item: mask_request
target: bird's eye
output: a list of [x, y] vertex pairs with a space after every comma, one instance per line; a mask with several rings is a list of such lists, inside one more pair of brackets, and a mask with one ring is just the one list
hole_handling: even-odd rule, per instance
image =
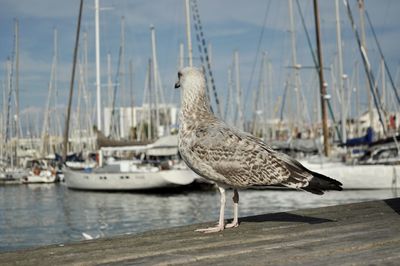
[[178, 72], [178, 78], [181, 78], [182, 74], [181, 72]]

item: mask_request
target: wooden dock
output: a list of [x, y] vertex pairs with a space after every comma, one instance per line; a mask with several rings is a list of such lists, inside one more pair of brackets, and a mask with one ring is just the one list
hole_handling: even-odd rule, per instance
[[228, 229], [220, 233], [212, 234], [196, 233], [194, 229], [213, 224], [201, 224], [147, 232], [141, 234], [86, 241], [62, 245], [55, 245], [34, 249], [0, 253], [0, 265], [164, 265], [269, 265], [400, 265], [400, 198], [360, 203], [261, 215], [242, 218], [240, 226], [234, 229]]

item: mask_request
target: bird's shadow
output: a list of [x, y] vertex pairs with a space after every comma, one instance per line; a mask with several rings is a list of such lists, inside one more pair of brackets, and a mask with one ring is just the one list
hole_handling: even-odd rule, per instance
[[[300, 215], [295, 214], [286, 212], [281, 212], [279, 213], [262, 214], [260, 215], [250, 216], [239, 218], [239, 223], [244, 222], [254, 223], [267, 222], [295, 222], [300, 223], [317, 224], [331, 222], [336, 222], [336, 220], [315, 217]], [[388, 206], [395, 212], [400, 215], [400, 198], [395, 198], [389, 199], [384, 200], [387, 206]]]
[[400, 215], [400, 198], [393, 198], [391, 199], [387, 199], [383, 201], [386, 203], [387, 207], [388, 206], [395, 212]]
[[265, 214], [258, 215], [239, 218], [239, 223], [244, 222], [256, 223], [261, 222], [296, 222], [301, 223], [316, 224], [330, 222], [335, 222], [335, 220], [306, 216], [289, 213], [285, 212], [284, 212], [279, 213]]

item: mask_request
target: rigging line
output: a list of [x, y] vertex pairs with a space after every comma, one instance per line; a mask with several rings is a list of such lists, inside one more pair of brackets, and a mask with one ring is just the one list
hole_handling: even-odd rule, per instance
[[[201, 46], [201, 42], [199, 32], [197, 21], [197, 17], [195, 14], [193, 11], [194, 25], [196, 33], [197, 46], [199, 51], [199, 55], [201, 63], [203, 74], [204, 72], [204, 76], [206, 88], [206, 96], [209, 102], [211, 102], [210, 97], [211, 93], [210, 91], [209, 84], [207, 76], [206, 66], [205, 61], [203, 55], [203, 51]], [[213, 110], [212, 106], [210, 105], [211, 110]]]
[[253, 62], [252, 69], [251, 69], [249, 82], [247, 87], [248, 89], [246, 92], [244, 104], [243, 109], [246, 110], [247, 98], [248, 100], [249, 93], [251, 90], [251, 88], [253, 81], [255, 69], [258, 61], [258, 56], [260, 52], [261, 45], [263, 38], [265, 30], [267, 20], [270, 8], [271, 0], [269, 0], [267, 4], [263, 20], [262, 27], [259, 38], [257, 43], [257, 47], [255, 56]]
[[[218, 115], [221, 117], [222, 113], [220, 104], [216, 88], [212, 70], [211, 69], [211, 64], [205, 39], [199, 13], [198, 7], [197, 0], [193, 0], [191, 1], [193, 10], [195, 14], [194, 15], [195, 19], [197, 19], [198, 28], [200, 33], [201, 40], [201, 44], [203, 48], [203, 52], [205, 56], [206, 64], [208, 70], [208, 74], [210, 77], [211, 85], [213, 90], [214, 98], [216, 104], [217, 110]], [[196, 20], [195, 23], [196, 25]]]
[[[205, 37], [204, 36], [199, 13], [197, 4], [198, 3], [193, 0], [192, 2], [191, 0], [193, 11], [194, 25], [196, 32], [196, 39], [198, 44], [198, 48], [200, 55], [200, 57], [203, 68], [204, 73], [206, 74], [206, 68], [207, 66], [205, 61], [209, 61], [207, 48], [206, 47]], [[209, 90], [207, 76], [205, 75], [206, 84], [208, 92], [209, 92]], [[216, 101], [218, 106], [218, 98]], [[212, 79], [210, 83], [213, 83]]]
[[[197, 48], [198, 46], [199, 55], [202, 67], [202, 69], [205, 75], [204, 75], [206, 87], [207, 97], [210, 101], [210, 91], [209, 87], [208, 80], [206, 73], [205, 63], [203, 55], [203, 51], [201, 45], [201, 41], [200, 36], [198, 23], [197, 18], [198, 20], [197, 15], [195, 11], [191, 13], [193, 14], [193, 16], [195, 32], [196, 32]], [[192, 4], [193, 6], [193, 1]]]
[[368, 13], [366, 9], [365, 11], [366, 17], [369, 25], [371, 29], [374, 39], [378, 48], [378, 50], [382, 59], [383, 60], [385, 69], [389, 77], [390, 82], [392, 86], [392, 88], [395, 94], [398, 104], [400, 104], [400, 98], [398, 93], [393, 79], [390, 71], [389, 70], [388, 66], [379, 42], [378, 40], [373, 26]]
[[[375, 106], [376, 106], [378, 112], [379, 120], [381, 124], [384, 135], [386, 136], [386, 130], [384, 124], [383, 117], [382, 119], [381, 109], [382, 105], [381, 105], [379, 92], [377, 89], [375, 94], [374, 80], [375, 80], [372, 72], [371, 67], [366, 54], [365, 48], [362, 46], [360, 37], [354, 21], [352, 13], [349, 5], [348, 0], [343, 0], [344, 3], [347, 8], [347, 11], [350, 22], [352, 26], [353, 31], [355, 35], [358, 46], [364, 65], [364, 70], [365, 70], [371, 93], [373, 97]], [[378, 96], [376, 94], [377, 92]]]
[[[204, 74], [205, 82], [206, 86], [207, 98], [210, 99], [210, 93], [207, 75], [206, 74], [205, 61], [203, 55], [203, 51], [201, 45], [200, 30], [199, 30], [197, 13], [196, 12], [194, 9], [192, 13], [194, 22], [194, 26], [196, 34], [197, 45], [199, 53], [200, 61], [201, 61], [202, 69], [205, 75]], [[194, 5], [193, 1], [192, 0], [192, 5]]]

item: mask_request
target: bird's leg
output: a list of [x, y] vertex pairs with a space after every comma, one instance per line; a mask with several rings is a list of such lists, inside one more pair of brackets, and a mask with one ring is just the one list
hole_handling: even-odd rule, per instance
[[220, 213], [218, 225], [214, 227], [205, 228], [203, 229], [198, 229], [194, 231], [208, 233], [219, 232], [223, 230], [224, 230], [224, 212], [226, 200], [225, 191], [226, 190], [222, 187], [218, 186], [218, 188], [220, 192]]
[[225, 228], [233, 228], [238, 226], [239, 225], [238, 220], [238, 208], [239, 198], [239, 194], [237, 190], [238, 189], [234, 189], [234, 194], [232, 200], [233, 198], [234, 208], [234, 215], [233, 219], [231, 223], [226, 224]]

